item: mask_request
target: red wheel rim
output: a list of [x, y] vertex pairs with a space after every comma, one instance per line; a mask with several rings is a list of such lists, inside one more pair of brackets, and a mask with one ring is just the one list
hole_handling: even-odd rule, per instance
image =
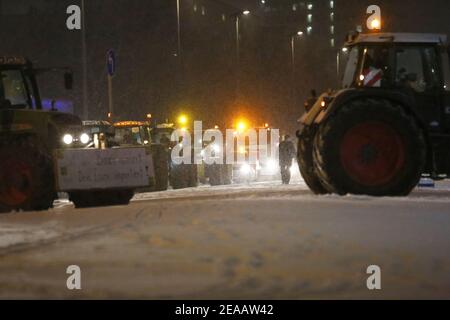
[[389, 182], [398, 174], [405, 164], [405, 147], [402, 139], [398, 133], [390, 126], [381, 122], [367, 122], [358, 125], [350, 129], [345, 135], [342, 141], [340, 152], [341, 162], [344, 169], [350, 177], [360, 184], [369, 187], [374, 187], [383, 185]]
[[18, 207], [25, 202], [32, 195], [32, 170], [29, 165], [24, 162], [16, 160], [5, 161], [0, 170], [0, 201], [5, 204], [11, 207]]

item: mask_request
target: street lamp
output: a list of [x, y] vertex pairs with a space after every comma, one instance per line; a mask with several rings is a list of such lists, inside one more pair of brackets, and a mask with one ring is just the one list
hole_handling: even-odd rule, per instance
[[177, 46], [175, 57], [176, 57], [176, 67], [178, 68], [178, 72], [174, 76], [175, 81], [177, 89], [176, 91], [176, 95], [178, 99], [183, 95], [185, 88], [185, 84], [184, 77], [185, 79], [184, 58], [182, 42], [182, 29], [181, 31], [182, 7], [181, 9], [182, 1], [180, 0], [176, 0], [176, 20]]
[[237, 81], [236, 90], [236, 98], [238, 98], [240, 94], [240, 20], [242, 16], [248, 16], [252, 13], [248, 10], [244, 10], [233, 15], [235, 19], [236, 37], [236, 64], [237, 72], [236, 83]]
[[295, 61], [296, 63], [295, 56], [295, 42], [296, 38], [301, 37], [304, 35], [303, 31], [299, 31], [291, 35], [291, 59], [293, 71], [294, 75], [295, 73]]
[[177, 56], [180, 60], [181, 58], [181, 13], [180, 0], [176, 0], [177, 8]]
[[297, 32], [291, 35], [291, 53], [292, 73], [292, 89], [293, 105], [295, 108], [296, 100], [296, 86], [295, 82], [296, 74], [296, 51], [295, 42], [296, 38], [298, 38], [303, 37], [304, 33], [303, 31], [297, 31]]
[[83, 115], [83, 119], [87, 120], [89, 116], [88, 103], [88, 93], [87, 74], [88, 70], [87, 65], [87, 53], [86, 34], [85, 11], [85, 1], [81, 0], [81, 19], [82, 23], [81, 38], [81, 42], [82, 50], [81, 54], [82, 62], [82, 95]]

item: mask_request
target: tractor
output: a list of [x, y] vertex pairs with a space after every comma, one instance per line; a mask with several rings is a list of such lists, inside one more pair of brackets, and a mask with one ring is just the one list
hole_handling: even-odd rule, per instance
[[155, 179], [154, 185], [149, 188], [142, 188], [138, 191], [144, 192], [157, 191], [165, 191], [168, 189], [169, 179], [168, 152], [165, 145], [155, 141], [152, 139], [150, 123], [146, 121], [123, 121], [115, 123], [113, 128], [115, 129], [113, 142], [109, 143], [119, 146], [142, 146], [150, 150], [153, 160]]
[[349, 35], [343, 50], [347, 60], [341, 88], [337, 90], [330, 90], [305, 102], [306, 113], [299, 120], [302, 127], [298, 132], [298, 161], [303, 178], [312, 191], [317, 194], [335, 193], [339, 195], [356, 194], [375, 196], [407, 196], [415, 188], [424, 174], [435, 180], [444, 179], [450, 174], [450, 79], [449, 50], [446, 36], [438, 34], [382, 33], [364, 34], [354, 33]]
[[[222, 137], [223, 143], [218, 143], [214, 140], [210, 141], [206, 141], [202, 138], [201, 140], [202, 148], [199, 155], [196, 155], [197, 158], [202, 160], [198, 167], [198, 174], [200, 182], [205, 184], [208, 183], [212, 186], [228, 185], [232, 184], [233, 178], [232, 176], [233, 172], [233, 164], [227, 164], [226, 157], [226, 137]], [[204, 137], [210, 134], [219, 133], [222, 135], [218, 129], [208, 129], [203, 132], [202, 137]]]
[[[52, 151], [67, 144], [63, 140], [68, 143], [69, 137], [79, 137], [77, 129], [81, 127], [81, 119], [71, 115], [57, 112], [43, 111], [35, 75], [40, 71], [33, 69], [32, 63], [22, 57], [9, 56], [0, 58], [0, 212], [8, 212], [14, 210], [44, 210], [51, 208], [56, 197], [52, 157]], [[66, 73], [65, 80], [67, 89], [71, 88], [72, 82], [70, 73]]]
[[119, 146], [114, 140], [115, 134], [115, 130], [114, 126], [110, 122], [103, 120], [88, 120], [83, 122], [83, 128], [85, 129], [86, 133], [89, 137], [89, 141], [88, 148], [103, 149], [115, 147]]
[[[59, 112], [54, 108], [49, 111], [43, 110], [42, 103], [36, 78], [40, 73], [52, 71], [64, 71], [64, 80], [66, 89], [71, 89], [73, 84], [73, 75], [68, 68], [58, 68], [40, 69], [34, 68], [31, 62], [23, 57], [6, 56], [0, 58], [0, 213], [15, 211], [31, 211], [46, 210], [52, 207], [58, 192], [67, 192], [77, 208], [104, 205], [115, 205], [128, 204], [134, 193], [134, 187], [145, 185], [143, 181], [150, 177], [144, 163], [128, 166], [143, 173], [140, 180], [115, 176], [111, 173], [108, 183], [104, 180], [93, 183], [86, 182], [94, 177], [88, 175], [98, 169], [105, 170], [110, 168], [91, 160], [106, 157], [113, 165], [122, 153], [140, 154], [147, 162], [148, 158], [142, 150], [121, 150], [104, 153], [100, 151], [87, 149], [90, 139], [88, 133], [84, 132], [81, 119], [74, 115]], [[74, 165], [80, 157], [84, 159], [84, 164]], [[79, 180], [80, 174], [86, 174], [84, 184]]]
[[[169, 171], [169, 181], [173, 189], [194, 188], [198, 186], [198, 168], [194, 161], [194, 153], [192, 150], [192, 157], [190, 165], [186, 163], [176, 164], [172, 158], [172, 150], [177, 145], [177, 141], [172, 141], [173, 135], [177, 130], [176, 125], [168, 122], [157, 124], [151, 131], [151, 136], [152, 140], [166, 147], [168, 153]], [[180, 140], [178, 143], [182, 144], [182, 139], [180, 136]]]

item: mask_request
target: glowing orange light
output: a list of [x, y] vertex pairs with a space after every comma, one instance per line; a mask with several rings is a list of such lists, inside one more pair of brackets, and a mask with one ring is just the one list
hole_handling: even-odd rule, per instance
[[245, 131], [248, 127], [247, 122], [244, 120], [239, 120], [237, 123], [236, 127], [239, 132], [241, 132]]
[[381, 29], [381, 21], [378, 19], [374, 19], [373, 21], [372, 19], [371, 26], [373, 30], [377, 30]]
[[188, 120], [188, 117], [186, 115], [182, 115], [178, 118], [178, 122], [180, 125], [184, 125], [183, 126], [187, 124]]
[[146, 124], [145, 122], [135, 121], [121, 121], [123, 122], [118, 122], [113, 125], [116, 127], [132, 127], [145, 126]]

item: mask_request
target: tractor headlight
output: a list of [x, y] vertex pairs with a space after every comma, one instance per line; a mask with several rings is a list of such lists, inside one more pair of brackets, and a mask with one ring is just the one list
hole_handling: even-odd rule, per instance
[[295, 166], [291, 166], [289, 170], [290, 170], [291, 175], [292, 175], [296, 174], [296, 170]]
[[278, 165], [276, 161], [272, 159], [271, 159], [267, 162], [266, 167], [266, 168], [270, 173], [274, 173], [277, 172], [278, 168]]
[[251, 172], [251, 168], [249, 164], [245, 163], [241, 166], [240, 171], [240, 173], [243, 175], [249, 175]]
[[63, 140], [64, 144], [68, 145], [72, 144], [74, 140], [72, 135], [70, 134], [66, 134], [63, 136]]
[[215, 144], [212, 146], [212, 150], [213, 149], [215, 153], [220, 153], [221, 149], [219, 145]]
[[90, 138], [88, 134], [84, 133], [82, 134], [81, 134], [80, 138], [80, 142], [83, 144], [88, 144], [90, 142]]

